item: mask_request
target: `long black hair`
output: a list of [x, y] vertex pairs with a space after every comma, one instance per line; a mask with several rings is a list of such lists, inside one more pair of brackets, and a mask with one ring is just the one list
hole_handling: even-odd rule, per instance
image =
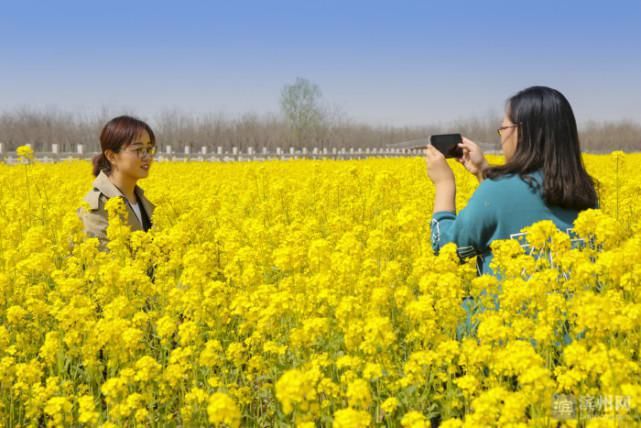
[[488, 168], [485, 172], [486, 178], [495, 178], [516, 173], [533, 187], [538, 187], [530, 174], [538, 170], [543, 172], [542, 192], [545, 202], [550, 205], [579, 210], [598, 207], [598, 198], [594, 181], [587, 172], [582, 160], [576, 120], [568, 100], [557, 90], [541, 86], [535, 86], [522, 90], [507, 100], [506, 113], [511, 122], [518, 125], [518, 137], [517, 146], [514, 154], [505, 165]]

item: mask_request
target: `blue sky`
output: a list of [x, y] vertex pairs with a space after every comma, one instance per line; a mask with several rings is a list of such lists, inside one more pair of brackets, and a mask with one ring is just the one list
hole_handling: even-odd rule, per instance
[[641, 123], [641, 0], [612, 2], [545, 0], [533, 2], [483, 1], [193, 1], [56, 1], [13, 1], [0, 3], [0, 110], [7, 111], [22, 107], [92, 113], [105, 107], [115, 113], [126, 110], [147, 117], [173, 108], [193, 114], [222, 113], [231, 117], [245, 113], [278, 113], [281, 87], [303, 76], [319, 85], [326, 103], [356, 121], [374, 124], [420, 125], [501, 114], [505, 98], [534, 83], [552, 86], [564, 93], [573, 105], [578, 121], [630, 119]]

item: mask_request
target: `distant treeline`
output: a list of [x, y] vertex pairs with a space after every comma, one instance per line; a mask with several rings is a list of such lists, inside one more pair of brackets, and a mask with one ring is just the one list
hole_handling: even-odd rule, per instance
[[[194, 116], [176, 112], [166, 112], [153, 117], [140, 117], [149, 122], [156, 134], [158, 145], [162, 151], [167, 144], [178, 150], [189, 144], [195, 152], [205, 145], [210, 152], [221, 146], [228, 152], [233, 146], [243, 151], [250, 147], [257, 149], [265, 147], [273, 151], [278, 147], [286, 150], [290, 147], [299, 148], [366, 148], [383, 147], [387, 144], [421, 138], [437, 133], [459, 132], [479, 142], [494, 143], [496, 148], [500, 150], [496, 128], [500, 122], [500, 117], [488, 117], [484, 119], [468, 119], [447, 123], [413, 127], [373, 126], [339, 118], [325, 120], [322, 125], [307, 132], [303, 141], [291, 128], [287, 121], [275, 115], [260, 116], [249, 114], [236, 118], [229, 118], [222, 115]], [[58, 144], [59, 152], [75, 152], [77, 144], [84, 144], [86, 153], [99, 151], [99, 134], [102, 127], [112, 116], [105, 113], [92, 116], [85, 116], [57, 111], [43, 112], [23, 110], [12, 112], [0, 113], [0, 142], [4, 143], [4, 152], [13, 151], [17, 146], [30, 143], [35, 151], [50, 151], [52, 142]], [[592, 152], [605, 152], [614, 150], [641, 151], [641, 124], [628, 121], [614, 122], [588, 122], [579, 127], [580, 137], [584, 150]]]

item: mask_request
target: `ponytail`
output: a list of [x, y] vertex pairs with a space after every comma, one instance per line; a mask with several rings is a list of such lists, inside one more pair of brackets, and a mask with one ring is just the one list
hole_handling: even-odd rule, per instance
[[92, 158], [93, 166], [93, 175], [97, 177], [102, 170], [104, 172], [108, 175], [111, 171], [111, 165], [107, 158], [105, 157], [104, 153], [100, 153]]

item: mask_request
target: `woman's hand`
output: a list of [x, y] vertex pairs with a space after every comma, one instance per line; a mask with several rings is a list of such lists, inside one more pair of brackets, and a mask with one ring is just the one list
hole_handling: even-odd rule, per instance
[[455, 212], [455, 199], [456, 191], [455, 180], [453, 172], [442, 153], [437, 150], [433, 146], [429, 145], [425, 151], [426, 156], [427, 172], [429, 177], [434, 184], [435, 190], [434, 197], [433, 212], [436, 213], [442, 211], [446, 211]]
[[477, 144], [463, 136], [462, 141], [459, 145], [463, 152], [463, 157], [459, 159], [459, 162], [470, 172], [479, 178], [481, 182], [483, 177], [482, 173], [489, 165], [483, 154], [483, 152]]
[[444, 184], [454, 184], [455, 182], [454, 175], [443, 154], [436, 149], [430, 144], [425, 151], [428, 176], [435, 185], [436, 186]]

